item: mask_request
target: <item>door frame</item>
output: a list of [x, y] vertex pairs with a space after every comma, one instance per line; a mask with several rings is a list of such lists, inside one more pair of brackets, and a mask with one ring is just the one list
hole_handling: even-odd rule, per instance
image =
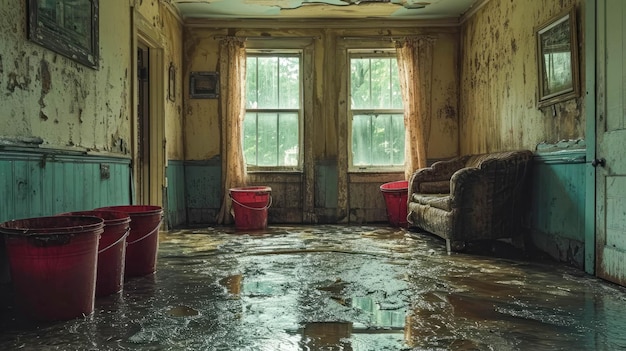
[[594, 275], [596, 272], [596, 259], [595, 255], [596, 243], [596, 169], [591, 166], [591, 161], [596, 158], [596, 71], [596, 28], [597, 24], [596, 11], [596, 6], [597, 0], [586, 0], [585, 3], [584, 35], [585, 55], [585, 86], [586, 92], [585, 96], [586, 134], [587, 143], [586, 154], [586, 188], [585, 192], [586, 196], [585, 211], [585, 249], [584, 268], [587, 273]]
[[[165, 142], [165, 76], [164, 49], [160, 43], [159, 35], [150, 24], [138, 11], [135, 6], [131, 12], [132, 32], [132, 76], [133, 96], [131, 109], [132, 113], [131, 129], [133, 154], [132, 174], [136, 175], [132, 181], [135, 189], [146, 189], [146, 191], [139, 191], [139, 196], [133, 195], [133, 203], [151, 205], [164, 206], [166, 183], [165, 171], [166, 167]], [[137, 104], [139, 100], [139, 89], [136, 78], [138, 74], [137, 59], [137, 51], [140, 44], [148, 48], [149, 58], [149, 69], [148, 73], [149, 89], [149, 109], [150, 117], [149, 129], [143, 132], [149, 139], [149, 156], [147, 170], [148, 176], [142, 176], [141, 165], [136, 162], [139, 158], [140, 146], [139, 134], [137, 128], [138, 122], [138, 111]]]

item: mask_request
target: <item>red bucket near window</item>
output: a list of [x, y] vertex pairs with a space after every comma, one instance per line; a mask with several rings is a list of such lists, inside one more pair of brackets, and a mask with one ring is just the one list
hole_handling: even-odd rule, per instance
[[250, 186], [252, 187], [230, 188], [230, 194], [232, 202], [233, 214], [235, 221], [235, 228], [238, 230], [261, 230], [267, 228], [267, 212], [272, 203], [271, 192], [271, 188], [267, 186]]
[[408, 183], [409, 181], [397, 181], [386, 183], [380, 186], [380, 191], [381, 191], [385, 201], [389, 224], [396, 227], [408, 227], [407, 217]]

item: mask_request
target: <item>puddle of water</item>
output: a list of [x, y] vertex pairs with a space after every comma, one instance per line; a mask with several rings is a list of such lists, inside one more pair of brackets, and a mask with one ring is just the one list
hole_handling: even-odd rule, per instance
[[626, 298], [626, 290], [565, 267], [504, 258], [465, 254], [447, 254], [442, 241], [431, 236], [382, 226], [277, 226], [262, 233], [240, 233], [231, 228], [208, 228], [161, 233], [157, 274], [126, 280], [122, 294], [97, 299], [93, 316], [74, 320], [43, 324], [25, 320], [13, 306], [10, 286], [0, 286], [0, 328], [0, 349], [48, 350], [52, 349], [145, 350], [450, 350], [617, 349], [626, 347], [626, 316], [622, 313]]

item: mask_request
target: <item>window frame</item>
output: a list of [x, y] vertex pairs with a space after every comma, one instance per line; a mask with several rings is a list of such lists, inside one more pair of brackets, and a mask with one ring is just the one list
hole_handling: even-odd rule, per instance
[[[298, 117], [298, 150], [297, 159], [298, 164], [294, 166], [260, 166], [253, 164], [246, 163], [247, 171], [252, 173], [259, 172], [302, 172], [304, 168], [304, 137], [304, 119], [305, 115], [304, 106], [304, 60], [304, 53], [302, 49], [262, 49], [250, 48], [246, 50], [246, 61], [249, 56], [264, 57], [297, 57], [299, 60], [299, 108], [295, 109], [269, 109], [259, 108], [251, 109], [245, 108], [245, 113], [297, 113]], [[242, 147], [244, 141], [242, 131]]]
[[[354, 165], [352, 148], [353, 140], [353, 120], [355, 115], [390, 115], [397, 114], [404, 115], [404, 108], [400, 109], [356, 109], [352, 107], [352, 102], [347, 104], [347, 133], [348, 131], [347, 141], [348, 171], [352, 173], [380, 173], [399, 172], [404, 170], [404, 163], [400, 165], [369, 165], [365, 166], [361, 165]], [[352, 59], [365, 58], [397, 58], [396, 48], [370, 48], [366, 49], [347, 49], [347, 61], [348, 73], [351, 68]], [[347, 76], [347, 82], [348, 100], [351, 101], [352, 93], [352, 85], [350, 72]]]

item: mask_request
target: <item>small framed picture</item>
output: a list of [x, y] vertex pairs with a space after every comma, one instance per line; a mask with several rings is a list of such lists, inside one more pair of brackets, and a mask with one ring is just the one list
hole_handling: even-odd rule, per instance
[[168, 89], [168, 96], [169, 100], [173, 102], [175, 101], [176, 89], [176, 71], [175, 67], [173, 63], [170, 63], [169, 69], [168, 82], [169, 80]]
[[191, 72], [190, 79], [190, 98], [197, 99], [214, 99], [219, 97], [219, 72]]

